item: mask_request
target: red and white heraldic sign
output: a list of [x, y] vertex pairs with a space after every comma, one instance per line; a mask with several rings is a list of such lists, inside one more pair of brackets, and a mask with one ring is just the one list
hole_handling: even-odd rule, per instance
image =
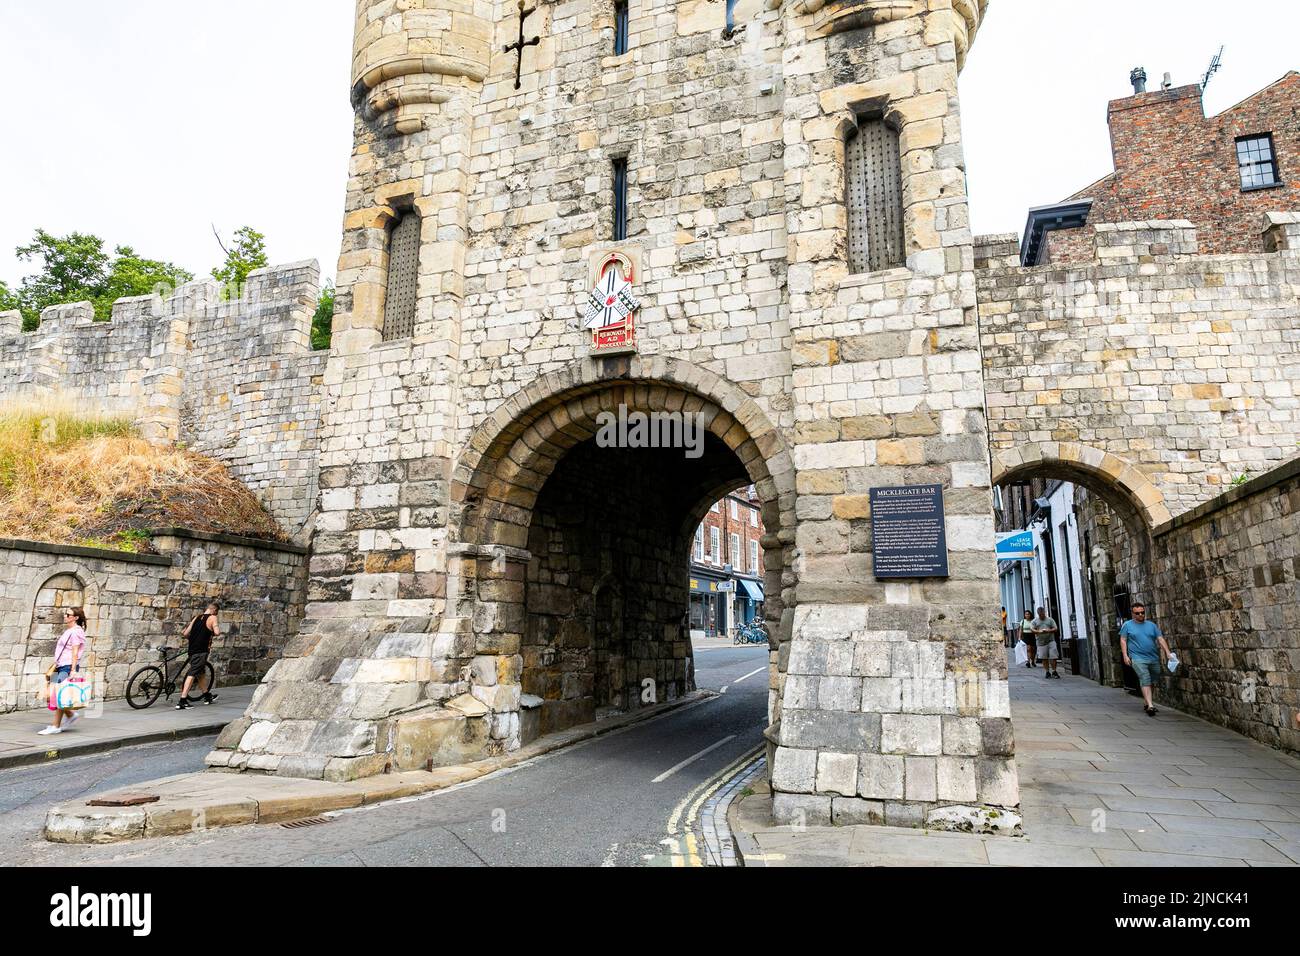
[[592, 354], [616, 354], [636, 351], [635, 314], [640, 305], [632, 290], [633, 270], [631, 261], [622, 253], [612, 253], [605, 258], [598, 271], [599, 277], [585, 304], [584, 327], [592, 332]]

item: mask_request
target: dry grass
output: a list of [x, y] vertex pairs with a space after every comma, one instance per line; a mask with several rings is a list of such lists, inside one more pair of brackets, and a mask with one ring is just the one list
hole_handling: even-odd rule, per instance
[[150, 529], [171, 526], [284, 540], [285, 535], [244, 485], [231, 477], [221, 463], [186, 450], [155, 447], [138, 437], [128, 418], [104, 415], [58, 398], [0, 407], [0, 537], [89, 545], [147, 552]]

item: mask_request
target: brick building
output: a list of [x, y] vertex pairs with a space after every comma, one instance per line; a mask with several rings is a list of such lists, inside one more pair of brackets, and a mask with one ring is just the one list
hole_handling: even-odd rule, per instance
[[765, 599], [762, 580], [764, 574], [762, 538], [764, 533], [760, 501], [755, 488], [751, 485], [726, 496], [713, 504], [695, 531], [690, 562], [691, 589], [690, 602], [690, 629], [708, 636], [724, 636], [736, 625], [750, 622], [760, 615]]
[[[1188, 220], [1197, 227], [1201, 254], [1257, 252], [1261, 217], [1270, 211], [1300, 208], [1300, 181], [1293, 174], [1300, 162], [1300, 73], [1292, 72], [1217, 116], [1205, 117], [1200, 84], [1142, 92], [1109, 103], [1108, 117], [1115, 171], [1058, 204], [1030, 210], [1022, 252], [1024, 265], [1092, 260], [1095, 225], [1154, 220]], [[1134, 71], [1135, 88], [1145, 87], [1143, 75]]]

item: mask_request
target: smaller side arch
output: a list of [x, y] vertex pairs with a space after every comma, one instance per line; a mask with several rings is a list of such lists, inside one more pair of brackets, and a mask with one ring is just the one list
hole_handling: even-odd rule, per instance
[[36, 602], [41, 592], [51, 580], [63, 576], [75, 577], [82, 585], [84, 607], [87, 614], [87, 634], [93, 639], [96, 635], [95, 627], [98, 623], [99, 597], [99, 584], [93, 572], [84, 565], [74, 562], [63, 562], [42, 570], [24, 594], [22, 606], [26, 608], [26, 619], [23, 634], [29, 634], [35, 622], [34, 615]]
[[998, 452], [992, 461], [992, 484], [996, 486], [1012, 482], [1032, 472], [1053, 469], [1068, 477], [1078, 477], [1085, 486], [1091, 484], [1114, 490], [1123, 496], [1141, 518], [1149, 534], [1172, 518], [1158, 487], [1133, 463], [1121, 457], [1090, 446], [1069, 442], [1037, 442]]
[[[36, 612], [41, 593], [53, 582], [61, 578], [73, 578], [78, 582], [81, 592], [81, 602], [87, 617], [86, 630], [91, 654], [97, 651], [96, 638], [101, 636], [100, 584], [94, 572], [79, 562], [63, 561], [46, 568], [39, 569], [37, 575], [26, 588], [22, 596], [20, 619], [23, 623], [17, 642], [19, 660], [25, 661], [33, 652], [32, 634], [37, 622]], [[28, 684], [29, 676], [23, 676], [18, 689], [19, 699], [29, 699], [39, 688], [39, 684]], [[102, 677], [102, 667], [94, 667], [97, 681]], [[36, 675], [42, 682], [44, 675]]]

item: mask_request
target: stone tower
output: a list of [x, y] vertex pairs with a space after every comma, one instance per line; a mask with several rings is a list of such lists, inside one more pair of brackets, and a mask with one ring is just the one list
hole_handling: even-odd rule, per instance
[[[304, 627], [208, 761], [217, 766], [337, 779], [485, 757], [606, 712], [679, 698], [695, 685], [685, 613], [688, 544], [702, 513], [723, 493], [752, 483], [763, 504], [767, 615], [772, 631], [768, 741], [777, 818], [939, 824], [1018, 804], [996, 592], [988, 456], [956, 77], [983, 14], [984, 0], [632, 0], [624, 37], [612, 0], [359, 0], [354, 65], [355, 143], [349, 177], [334, 345], [328, 367], [310, 601]], [[880, 579], [873, 562], [870, 491], [915, 484], [943, 486], [948, 576]], [[600, 445], [599, 417], [619, 411], [685, 417], [704, 430], [702, 452]], [[591, 287], [612, 267], [631, 284], [636, 343], [603, 354], [582, 319]]]

